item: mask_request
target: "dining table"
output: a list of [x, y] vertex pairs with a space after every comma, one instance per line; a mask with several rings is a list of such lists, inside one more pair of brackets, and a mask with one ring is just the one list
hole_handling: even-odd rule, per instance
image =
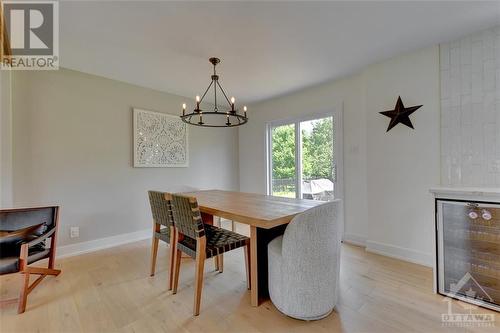
[[320, 205], [325, 202], [315, 200], [280, 197], [253, 193], [219, 190], [200, 190], [181, 194], [196, 197], [204, 222], [212, 224], [214, 216], [249, 225], [250, 229], [250, 282], [251, 302], [252, 306], [258, 306], [260, 300], [269, 298], [268, 285], [268, 271], [267, 246], [270, 241], [284, 233], [287, 225], [297, 215], [309, 209]]

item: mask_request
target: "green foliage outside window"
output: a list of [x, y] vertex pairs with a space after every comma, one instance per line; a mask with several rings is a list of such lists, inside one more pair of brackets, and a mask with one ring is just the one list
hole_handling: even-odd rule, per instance
[[291, 125], [280, 126], [273, 129], [272, 134], [272, 159], [273, 173], [272, 175], [273, 179], [291, 179], [295, 178], [295, 127], [292, 123]]
[[[302, 171], [303, 179], [317, 179], [324, 178], [333, 180], [332, 170], [333, 158], [333, 125], [332, 118], [324, 118], [313, 122], [311, 130], [302, 130]], [[273, 179], [295, 179], [295, 126], [292, 124], [274, 128], [272, 132], [272, 149]]]

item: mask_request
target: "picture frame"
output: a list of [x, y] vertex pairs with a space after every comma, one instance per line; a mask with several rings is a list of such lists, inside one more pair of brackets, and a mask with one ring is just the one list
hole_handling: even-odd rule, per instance
[[189, 153], [188, 130], [187, 125], [177, 116], [169, 114], [136, 108], [133, 108], [133, 166], [138, 168], [143, 167], [189, 167]]

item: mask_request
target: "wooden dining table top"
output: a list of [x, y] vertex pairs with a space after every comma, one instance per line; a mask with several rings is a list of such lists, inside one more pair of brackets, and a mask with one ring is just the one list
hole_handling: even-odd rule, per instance
[[184, 195], [196, 197], [201, 212], [217, 216], [253, 226], [268, 229], [281, 225], [289, 223], [296, 215], [314, 207], [324, 204], [324, 202], [312, 200], [280, 197], [251, 193], [218, 190], [204, 190], [200, 191], [181, 193]]

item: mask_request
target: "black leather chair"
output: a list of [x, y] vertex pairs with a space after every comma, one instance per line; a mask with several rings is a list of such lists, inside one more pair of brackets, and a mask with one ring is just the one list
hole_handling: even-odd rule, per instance
[[[23, 274], [23, 282], [19, 298], [0, 301], [2, 305], [18, 302], [18, 313], [23, 313], [26, 307], [27, 295], [48, 275], [58, 276], [61, 271], [54, 269], [59, 206], [51, 206], [49, 207], [19, 208], [17, 209], [4, 209], [0, 210], [0, 275], [15, 273], [19, 273]], [[46, 258], [48, 258], [48, 268], [27, 266], [31, 264]], [[40, 275], [30, 286], [30, 274]], [[46, 243], [50, 238], [50, 248]]]

